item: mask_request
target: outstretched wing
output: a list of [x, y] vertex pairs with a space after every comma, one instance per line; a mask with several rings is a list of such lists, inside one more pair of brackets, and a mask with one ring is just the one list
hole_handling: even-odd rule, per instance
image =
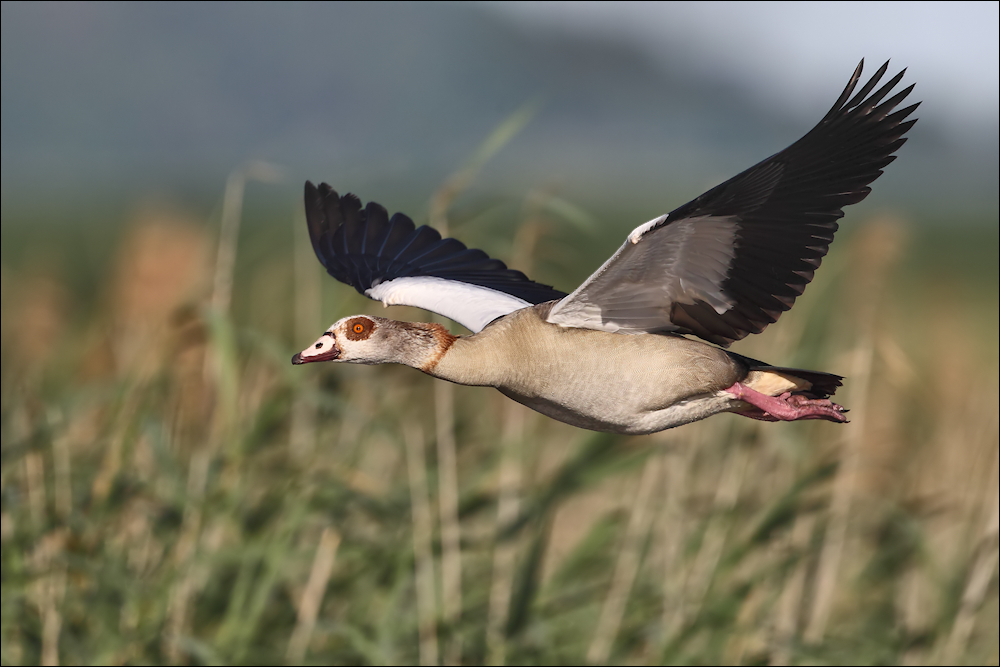
[[531, 305], [564, 297], [565, 293], [532, 281], [519, 271], [508, 269], [505, 264], [452, 238], [443, 239], [438, 232], [427, 226], [416, 227], [410, 218], [400, 212], [389, 218], [385, 208], [371, 201], [363, 209], [359, 199], [351, 193], [342, 197], [327, 184], [316, 187], [308, 181], [305, 185], [305, 210], [311, 241], [317, 256], [330, 275], [367, 296], [388, 305], [406, 305], [420, 307], [447, 317], [476, 332], [498, 317]]
[[887, 70], [888, 62], [852, 97], [863, 67], [862, 60], [840, 98], [815, 128], [789, 147], [686, 204], [635, 229], [616, 253], [575, 291], [552, 308], [547, 321], [565, 326], [631, 333], [658, 332], [690, 333], [724, 347], [775, 322], [803, 291], [826, 254], [846, 205], [861, 202], [870, 192], [868, 185], [882, 174], [882, 169], [896, 158], [893, 154], [906, 140], [903, 136], [917, 120], [905, 120], [920, 103], [893, 112], [912, 90], [912, 85], [882, 102], [904, 75], [905, 69], [876, 91], [872, 92]]

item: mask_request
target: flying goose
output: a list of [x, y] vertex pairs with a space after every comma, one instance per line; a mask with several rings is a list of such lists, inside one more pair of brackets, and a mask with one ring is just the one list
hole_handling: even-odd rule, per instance
[[410, 218], [369, 201], [365, 208], [354, 194], [341, 196], [328, 185], [305, 184], [306, 219], [314, 250], [329, 274], [382, 304], [417, 306], [450, 318], [471, 330], [472, 336], [455, 336], [440, 324], [404, 322], [359, 314], [336, 321], [314, 344], [292, 357], [292, 364], [329, 361], [369, 364], [399, 363], [454, 383], [495, 387], [508, 397], [552, 418], [586, 429], [626, 434], [648, 434], [726, 412], [767, 421], [813, 419], [845, 422], [845, 409], [830, 400], [843, 377], [823, 372], [777, 367], [727, 351], [724, 347], [775, 322], [803, 291], [826, 254], [846, 205], [862, 201], [916, 121], [906, 119], [920, 103], [895, 111], [914, 85], [883, 101], [903, 77], [905, 69], [872, 93], [887, 70], [888, 62], [852, 97], [864, 66], [861, 61], [839, 99], [818, 125], [795, 143], [690, 202], [631, 231], [621, 248], [570, 295], [530, 280], [524, 274], [426, 226], [416, 227]]

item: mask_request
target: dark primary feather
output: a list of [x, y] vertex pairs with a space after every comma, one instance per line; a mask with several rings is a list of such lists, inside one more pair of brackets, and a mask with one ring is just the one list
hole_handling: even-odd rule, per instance
[[737, 219], [736, 251], [722, 289], [736, 304], [721, 315], [705, 302], [673, 304], [669, 319], [683, 331], [724, 346], [763, 329], [790, 308], [812, 278], [833, 239], [845, 206], [862, 201], [870, 192], [868, 185], [882, 174], [882, 169], [896, 158], [893, 154], [906, 140], [903, 136], [917, 120], [905, 120], [920, 103], [892, 112], [912, 90], [912, 85], [883, 101], [904, 75], [905, 69], [873, 93], [888, 68], [888, 62], [852, 97], [863, 67], [862, 60], [839, 99], [819, 124], [794, 144], [670, 213], [659, 228], [682, 219], [703, 216], [732, 216]]
[[325, 183], [317, 187], [308, 181], [305, 185], [305, 205], [307, 222], [312, 244], [318, 258], [331, 276], [354, 287], [361, 294], [376, 284], [403, 277], [431, 276], [486, 287], [515, 296], [533, 304], [562, 298], [565, 293], [532, 281], [519, 271], [508, 269], [502, 261], [491, 258], [482, 251], [468, 248], [458, 240], [451, 238], [443, 239], [437, 231], [427, 226], [416, 227], [410, 218], [399, 212], [389, 218], [385, 208], [371, 201], [363, 209], [359, 199], [353, 194], [340, 195]]

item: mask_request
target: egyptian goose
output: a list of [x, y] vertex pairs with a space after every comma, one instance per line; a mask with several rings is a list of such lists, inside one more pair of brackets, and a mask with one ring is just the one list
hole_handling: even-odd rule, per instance
[[863, 68], [863, 60], [834, 106], [815, 128], [794, 144], [673, 211], [637, 227], [611, 258], [570, 295], [528, 279], [524, 274], [426, 226], [416, 228], [410, 218], [371, 202], [364, 207], [355, 195], [340, 196], [328, 185], [305, 184], [306, 217], [314, 251], [329, 274], [382, 304], [417, 306], [445, 316], [470, 329], [472, 336], [454, 336], [440, 324], [403, 322], [359, 314], [336, 321], [314, 344], [292, 357], [293, 364], [327, 361], [367, 364], [402, 363], [438, 378], [465, 385], [492, 386], [514, 400], [555, 419], [586, 429], [627, 434], [648, 434], [726, 412], [768, 421], [814, 419], [845, 423], [844, 408], [829, 400], [843, 379], [830, 373], [772, 366], [722, 349], [751, 333], [759, 333], [794, 304], [826, 254], [846, 205], [863, 201], [916, 120], [905, 120], [919, 104], [893, 111], [913, 89], [912, 85], [884, 101], [906, 70], [872, 93], [887, 70], [888, 62], [852, 97]]

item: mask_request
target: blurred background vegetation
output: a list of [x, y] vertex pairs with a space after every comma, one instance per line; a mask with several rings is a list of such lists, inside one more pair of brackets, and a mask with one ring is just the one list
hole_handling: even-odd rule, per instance
[[[747, 27], [750, 51], [738, 34], [716, 49], [720, 10], [566, 5], [199, 6], [5, 3], [2, 10], [2, 410], [0, 658], [4, 664], [111, 663], [808, 663], [998, 663], [998, 316], [997, 5], [910, 6], [905, 19], [878, 3], [838, 54], [802, 52], [764, 63], [774, 78], [810, 71], [774, 84], [746, 69], [782, 48], [800, 48], [781, 22], [788, 17], [822, 27], [811, 40], [837, 39], [838, 18], [825, 9], [722, 6], [722, 14]], [[324, 275], [310, 248], [301, 211], [301, 184], [307, 177], [405, 212], [568, 292], [600, 264], [635, 225], [671, 209], [796, 139], [823, 114], [862, 55], [870, 70], [889, 54], [917, 85], [922, 121], [865, 204], [850, 208], [837, 241], [810, 289], [776, 326], [733, 347], [752, 357], [843, 374], [852, 423], [764, 424], [727, 415], [652, 436], [619, 437], [580, 431], [527, 410], [489, 389], [451, 386], [404, 367], [291, 366], [288, 359], [337, 318], [361, 311], [420, 321], [425, 311], [381, 307]], [[663, 32], [654, 49], [647, 38], [649, 25]]]

